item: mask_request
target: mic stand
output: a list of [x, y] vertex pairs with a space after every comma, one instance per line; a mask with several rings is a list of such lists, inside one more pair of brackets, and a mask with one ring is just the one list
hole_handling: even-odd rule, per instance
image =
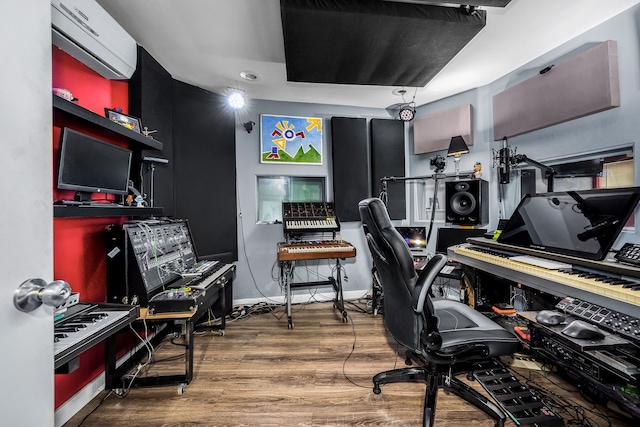
[[513, 162], [515, 165], [519, 164], [523, 162], [531, 164], [546, 172], [547, 184], [547, 192], [554, 192], [554, 181], [553, 181], [556, 171], [551, 167], [543, 164], [539, 162], [529, 158], [523, 154], [518, 154], [513, 157]]

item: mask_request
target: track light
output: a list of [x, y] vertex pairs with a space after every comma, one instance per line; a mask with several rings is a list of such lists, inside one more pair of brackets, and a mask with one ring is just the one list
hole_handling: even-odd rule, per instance
[[415, 108], [410, 105], [405, 105], [400, 109], [399, 116], [400, 120], [407, 122], [413, 120], [415, 116]]
[[229, 107], [233, 110], [241, 110], [246, 104], [246, 100], [244, 91], [237, 89], [231, 89], [226, 95], [226, 102]]

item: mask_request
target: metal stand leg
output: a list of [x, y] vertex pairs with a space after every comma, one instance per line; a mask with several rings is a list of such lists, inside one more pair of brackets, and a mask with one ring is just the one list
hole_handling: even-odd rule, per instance
[[342, 316], [342, 321], [347, 322], [348, 320], [347, 313], [344, 307], [344, 301], [342, 285], [341, 272], [341, 268], [340, 259], [337, 257], [336, 262], [337, 275], [336, 279], [332, 281], [333, 286], [336, 293], [336, 297], [334, 301], [334, 307], [340, 311]]
[[286, 261], [281, 263], [281, 277], [284, 277], [286, 288], [286, 295], [285, 293], [287, 315], [288, 325], [287, 324], [288, 329], [293, 329], [294, 325], [292, 320], [291, 299], [291, 284], [293, 280], [294, 268], [294, 263], [290, 261]]

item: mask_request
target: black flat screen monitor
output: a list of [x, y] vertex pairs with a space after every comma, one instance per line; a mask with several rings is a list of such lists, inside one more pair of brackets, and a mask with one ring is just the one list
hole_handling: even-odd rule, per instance
[[447, 255], [448, 247], [458, 245], [466, 242], [467, 238], [474, 237], [483, 237], [487, 230], [488, 229], [481, 229], [449, 228], [443, 227], [438, 229], [436, 244], [436, 253], [439, 253]]
[[600, 189], [536, 194], [523, 197], [509, 221], [498, 238], [498, 242], [507, 244], [593, 260], [603, 260], [609, 251], [634, 210], [640, 198], [640, 187], [614, 189]]
[[87, 201], [91, 200], [91, 193], [104, 193], [120, 195], [128, 195], [129, 174], [132, 156], [132, 151], [117, 146], [68, 128], [64, 128], [61, 136], [60, 158], [57, 188], [64, 190], [76, 190], [76, 200]]
[[400, 226], [395, 228], [403, 238], [407, 244], [410, 250], [413, 254], [420, 255], [426, 255], [427, 250], [427, 246], [426, 231], [425, 227], [406, 227]]

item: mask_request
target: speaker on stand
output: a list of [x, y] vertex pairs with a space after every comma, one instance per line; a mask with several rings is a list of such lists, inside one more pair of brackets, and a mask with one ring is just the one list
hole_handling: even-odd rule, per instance
[[471, 179], [467, 180], [449, 181], [445, 182], [446, 212], [446, 221], [452, 224], [465, 225], [478, 225], [488, 223], [489, 215], [488, 182], [480, 179]]

